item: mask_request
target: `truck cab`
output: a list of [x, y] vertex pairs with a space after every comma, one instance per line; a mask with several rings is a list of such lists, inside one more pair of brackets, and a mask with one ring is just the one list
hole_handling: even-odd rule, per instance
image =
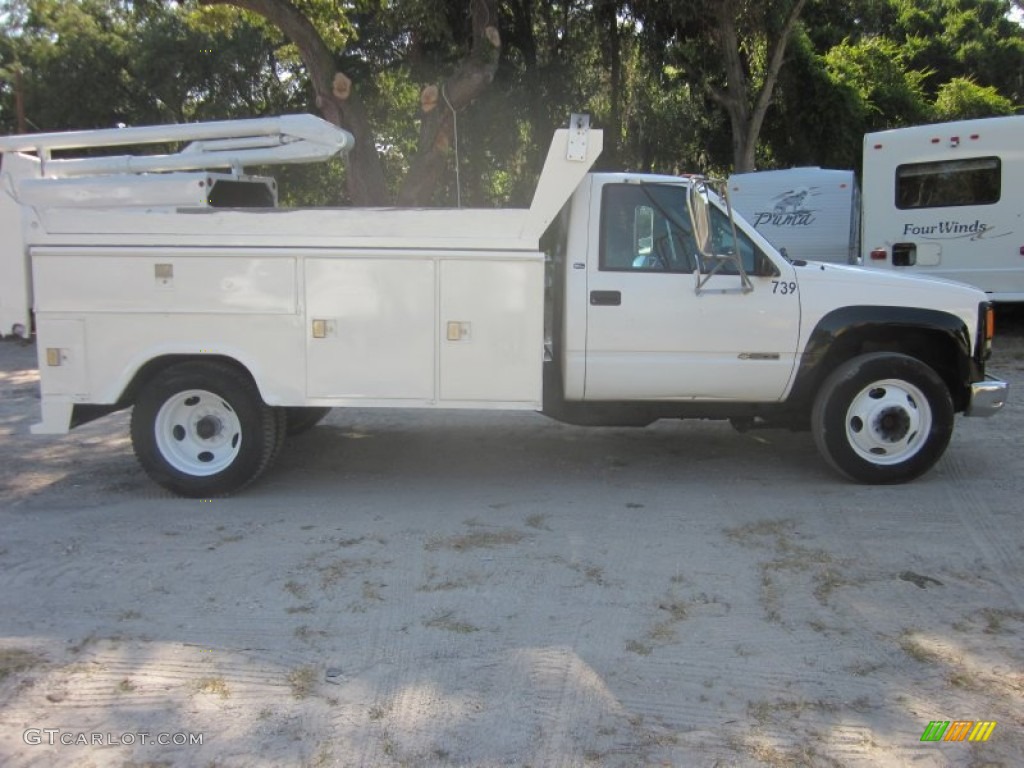
[[695, 189], [704, 182], [686, 177], [591, 174], [577, 188], [554, 236], [551, 339], [552, 361], [546, 383], [545, 412], [576, 424], [647, 424], [659, 418], [725, 418], [741, 429], [767, 425], [811, 430], [824, 457], [841, 473], [864, 482], [898, 482], [911, 478], [938, 459], [951, 434], [953, 414], [988, 415], [997, 411], [1005, 399], [1005, 385], [984, 375], [992, 329], [991, 307], [977, 289], [944, 281], [875, 272], [854, 266], [787, 259], [729, 206], [727, 197], [706, 193], [703, 226], [694, 214]]
[[[799, 343], [800, 315], [795, 268], [742, 220], [731, 223], [726, 210], [713, 204], [709, 210], [713, 253], [732, 253], [738, 258], [714, 265], [700, 253], [688, 209], [691, 181], [679, 178], [620, 174], [592, 174], [580, 186], [572, 198], [565, 265], [565, 321], [562, 353], [566, 398], [588, 402], [625, 400], [656, 402], [674, 401], [735, 402], [778, 401], [786, 390], [793, 371]], [[736, 366], [752, 369], [740, 374]]]

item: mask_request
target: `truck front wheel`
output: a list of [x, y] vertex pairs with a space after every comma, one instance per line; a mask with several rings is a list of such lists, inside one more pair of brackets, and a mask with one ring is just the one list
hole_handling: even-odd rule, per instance
[[282, 415], [264, 404], [255, 385], [245, 373], [228, 364], [217, 362], [187, 362], [167, 369], [145, 386], [136, 401], [131, 420], [131, 434], [136, 457], [145, 471], [156, 483], [181, 496], [200, 498], [230, 495], [256, 479], [269, 465], [283, 436], [284, 426]]
[[949, 389], [934, 370], [916, 358], [896, 353], [871, 353], [844, 362], [825, 380], [816, 397], [811, 414], [812, 430], [817, 447], [828, 463], [841, 473], [858, 482], [873, 484], [891, 484], [909, 481], [930, 469], [943, 454], [952, 435], [954, 411]]

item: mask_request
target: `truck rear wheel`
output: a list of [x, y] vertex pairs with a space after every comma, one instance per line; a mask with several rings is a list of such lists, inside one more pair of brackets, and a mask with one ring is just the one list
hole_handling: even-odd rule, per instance
[[151, 479], [178, 495], [195, 498], [226, 496], [239, 490], [254, 480], [269, 466], [283, 437], [284, 421], [282, 413], [264, 404], [255, 385], [245, 373], [228, 364], [216, 362], [187, 362], [167, 369], [145, 386], [136, 401], [131, 420], [131, 434], [136, 457]]
[[892, 484], [906, 482], [924, 473], [936, 463], [948, 445], [953, 429], [954, 409], [948, 388], [935, 371], [916, 358], [896, 353], [871, 353], [854, 358], [839, 366], [825, 381], [818, 392], [811, 415], [812, 430], [817, 447], [828, 463], [841, 473], [856, 481], [873, 484]]
[[331, 407], [284, 407], [287, 419], [286, 434], [292, 436], [302, 434], [315, 426], [331, 412]]

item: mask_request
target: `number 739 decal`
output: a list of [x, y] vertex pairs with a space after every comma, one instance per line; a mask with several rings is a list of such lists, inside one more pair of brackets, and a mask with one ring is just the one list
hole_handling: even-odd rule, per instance
[[794, 281], [784, 281], [772, 280], [773, 294], [782, 294], [780, 295], [796, 294], [797, 290], [797, 283]]

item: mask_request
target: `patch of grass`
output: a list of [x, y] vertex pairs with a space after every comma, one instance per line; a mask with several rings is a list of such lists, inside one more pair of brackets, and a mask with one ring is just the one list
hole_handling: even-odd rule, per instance
[[791, 519], [774, 519], [757, 521], [740, 526], [725, 528], [724, 532], [726, 536], [742, 545], [757, 544], [754, 537], [783, 536], [795, 528], [795, 521]]
[[784, 700], [780, 699], [773, 701], [748, 702], [747, 711], [749, 716], [761, 726], [784, 720], [789, 721], [795, 718], [799, 718], [804, 712], [810, 711], [832, 713], [839, 711], [839, 707], [835, 704], [819, 699], [814, 701], [800, 700]]
[[760, 564], [761, 578], [761, 601], [768, 621], [781, 623], [780, 600], [785, 591], [776, 584], [776, 573], [804, 573], [815, 569], [813, 594], [820, 603], [826, 605], [833, 592], [840, 587], [856, 583], [844, 577], [837, 567], [846, 563], [837, 563], [831, 553], [825, 550], [806, 547], [792, 540], [792, 535], [797, 534], [795, 521], [788, 519], [760, 520], [741, 526], [723, 529], [727, 537], [744, 546], [771, 549], [774, 555], [771, 559]]
[[528, 516], [525, 522], [525, 526], [539, 530], [545, 530], [550, 531], [551, 529], [546, 523], [548, 516], [543, 514], [535, 514]]
[[337, 547], [346, 548], [355, 546], [365, 541], [367, 537], [359, 537], [336, 540]]
[[746, 749], [760, 764], [776, 768], [791, 768], [791, 766], [820, 766], [824, 768], [842, 768], [843, 763], [825, 755], [819, 754], [814, 747], [801, 745], [793, 748], [781, 749], [772, 745], [764, 744], [749, 745]]
[[283, 589], [297, 599], [305, 599], [308, 590], [307, 586], [298, 582], [293, 580], [290, 580], [284, 584]]
[[199, 693], [219, 695], [223, 699], [230, 697], [230, 690], [225, 680], [220, 677], [206, 677], [195, 682], [194, 687], [195, 691]]
[[367, 581], [363, 581], [362, 596], [364, 600], [384, 602], [384, 598], [380, 591], [386, 584], [374, 584]]
[[298, 699], [304, 699], [309, 696], [315, 687], [317, 672], [316, 668], [312, 666], [306, 666], [293, 670], [288, 677], [288, 681], [292, 691], [293, 698]]
[[44, 663], [45, 659], [37, 654], [23, 649], [11, 648], [13, 649], [0, 649], [0, 682], [11, 675], [27, 670]]
[[119, 615], [118, 620], [121, 621], [136, 620], [141, 618], [142, 614], [135, 610], [128, 610], [123, 612]]
[[975, 679], [971, 676], [962, 672], [957, 672], [950, 675], [948, 681], [952, 686], [966, 690], [976, 690], [980, 687]]
[[797, 545], [784, 538], [776, 540], [776, 551], [778, 556], [762, 567], [776, 571], [807, 572], [815, 566], [831, 566], [834, 562], [833, 556], [824, 550], [814, 550]]
[[1024, 613], [1019, 611], [1004, 609], [984, 608], [977, 611], [987, 624], [982, 631], [987, 634], [1004, 634], [1009, 633], [1005, 625], [1009, 622], [1024, 623]]
[[365, 559], [348, 559], [338, 559], [327, 565], [318, 568], [321, 578], [321, 588], [326, 589], [333, 586], [343, 579], [351, 572], [362, 572], [372, 565], [372, 561]]
[[305, 614], [312, 613], [315, 609], [313, 605], [309, 604], [303, 604], [303, 605], [287, 607], [286, 612], [289, 614]]
[[626, 650], [641, 656], [647, 656], [651, 655], [653, 648], [636, 640], [628, 640], [625, 646]]
[[673, 642], [678, 639], [673, 621], [666, 621], [654, 625], [647, 633], [647, 638], [656, 643], [661, 644], [665, 644]]
[[761, 603], [765, 610], [766, 620], [773, 623], [781, 623], [781, 615], [779, 611], [779, 592], [774, 580], [767, 570], [762, 566], [761, 591]]
[[434, 538], [424, 546], [429, 551], [436, 551], [442, 549], [449, 549], [461, 552], [476, 549], [492, 549], [517, 544], [523, 541], [528, 536], [522, 532], [512, 529], [506, 529], [498, 531], [476, 531], [466, 534], [444, 538]]
[[863, 677], [874, 673], [884, 668], [884, 664], [876, 662], [859, 661], [845, 667], [851, 674], [859, 677]]
[[98, 638], [92, 632], [84, 637], [77, 643], [69, 645], [69, 651], [74, 654], [79, 654], [88, 646], [98, 642]]
[[682, 600], [667, 599], [658, 604], [658, 609], [667, 612], [673, 622], [678, 622], [686, 619], [688, 614], [686, 605]]
[[330, 742], [321, 742], [315, 755], [308, 761], [303, 764], [305, 768], [324, 768], [334, 763]]
[[582, 574], [587, 582], [603, 587], [609, 585], [604, 577], [604, 568], [591, 564], [579, 563], [575, 563], [569, 566], [572, 570]]
[[424, 627], [444, 630], [459, 634], [470, 634], [480, 631], [479, 628], [469, 623], [461, 621], [455, 618], [453, 611], [443, 613], [423, 622]]
[[117, 686], [117, 691], [120, 693], [129, 693], [134, 691], [138, 688], [131, 679], [125, 677]]
[[853, 584], [853, 582], [845, 578], [835, 569], [825, 565], [815, 576], [816, 585], [813, 592], [815, 596], [822, 605], [827, 605], [829, 597], [836, 588]]
[[436, 577], [436, 572], [428, 573], [428, 582], [417, 589], [421, 592], [427, 593], [449, 591], [460, 589], [465, 589], [472, 586], [480, 584], [484, 581], [484, 577], [480, 574], [475, 572], [468, 573], [458, 577], [450, 577], [446, 578], [442, 581], [431, 583]]
[[924, 646], [918, 639], [913, 636], [913, 632], [907, 631], [902, 634], [899, 641], [899, 647], [912, 658], [921, 663], [926, 664], [931, 664], [939, 660], [940, 656], [932, 650]]
[[325, 637], [328, 633], [323, 630], [316, 630], [312, 629], [307, 625], [303, 625], [296, 628], [293, 633], [296, 638], [305, 642], [311, 642], [316, 637]]

